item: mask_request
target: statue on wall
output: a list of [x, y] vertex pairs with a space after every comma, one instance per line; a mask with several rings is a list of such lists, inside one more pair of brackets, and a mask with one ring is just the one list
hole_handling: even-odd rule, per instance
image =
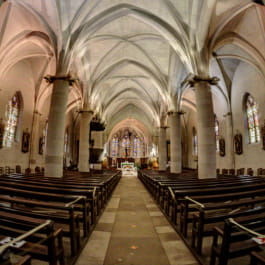
[[27, 153], [29, 151], [30, 139], [30, 132], [29, 134], [28, 129], [25, 129], [27, 130], [23, 132], [22, 141], [22, 151], [23, 153]]
[[0, 150], [3, 146], [3, 140], [4, 134], [5, 126], [1, 117], [0, 122]]
[[265, 150], [265, 121], [264, 119], [264, 124], [261, 128], [261, 135], [262, 145], [262, 149]]
[[243, 153], [243, 149], [242, 134], [238, 132], [237, 133], [234, 137], [235, 153], [239, 155]]
[[44, 137], [43, 136], [39, 138], [39, 154], [42, 155], [43, 154], [44, 144]]
[[223, 156], [221, 157], [225, 156], [225, 139], [224, 138], [220, 138], [219, 141], [219, 152], [220, 156]]

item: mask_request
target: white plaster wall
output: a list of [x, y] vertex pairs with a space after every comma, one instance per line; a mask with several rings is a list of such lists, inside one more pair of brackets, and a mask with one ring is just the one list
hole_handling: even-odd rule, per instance
[[246, 168], [250, 167], [254, 169], [254, 174], [256, 173], [256, 169], [260, 167], [264, 168], [265, 162], [265, 152], [262, 148], [262, 143], [250, 144], [248, 142], [248, 138], [246, 125], [243, 108], [243, 99], [245, 94], [249, 93], [253, 96], [257, 103], [260, 124], [264, 125], [265, 113], [265, 81], [261, 74], [256, 71], [253, 67], [248, 64], [241, 62], [238, 67], [235, 73], [233, 81], [232, 90], [232, 107], [234, 130], [234, 135], [237, 130], [242, 133], [243, 137], [243, 154], [239, 155], [235, 155], [235, 168]]

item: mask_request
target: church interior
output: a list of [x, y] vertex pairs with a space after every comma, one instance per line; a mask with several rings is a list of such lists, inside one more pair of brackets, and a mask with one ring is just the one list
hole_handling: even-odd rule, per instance
[[0, 0], [0, 244], [0, 264], [5, 265], [235, 265], [265, 265], [265, 115], [265, 4], [264, 0], [24, 0]]

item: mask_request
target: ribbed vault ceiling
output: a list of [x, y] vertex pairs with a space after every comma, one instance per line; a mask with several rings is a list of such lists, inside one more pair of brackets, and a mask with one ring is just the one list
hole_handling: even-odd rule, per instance
[[[210, 46], [221, 54], [239, 53], [243, 51], [224, 41], [226, 32], [231, 25], [235, 31], [241, 22], [241, 13], [233, 18], [234, 10], [239, 10], [252, 1], [248, 0], [109, 0], [9, 0], [10, 6], [5, 8], [6, 18], [0, 22], [8, 24], [9, 33], [0, 39], [2, 47], [15, 46], [18, 42], [17, 53], [12, 54], [7, 60], [15, 60], [17, 54], [23, 55], [30, 60], [35, 56], [45, 60], [38, 60], [42, 70], [46, 64], [46, 69], [38, 72], [39, 77], [45, 73], [54, 74], [56, 61], [54, 57], [58, 59], [61, 51], [64, 50], [64, 59], [65, 71], [73, 74], [79, 81], [77, 87], [73, 89], [69, 101], [74, 108], [80, 108], [84, 102], [88, 102], [89, 107], [97, 110], [111, 129], [122, 119], [133, 118], [143, 123], [152, 132], [163, 123], [162, 119], [169, 110], [178, 108], [177, 103], [182, 99], [182, 104], [193, 108], [196, 104], [193, 90], [183, 92], [182, 82], [189, 73], [198, 74], [202, 72], [209, 73], [210, 55], [205, 48]], [[222, 58], [231, 79], [240, 58]], [[49, 97], [48, 87], [43, 84], [36, 98]], [[19, 25], [9, 21], [15, 15]], [[217, 47], [217, 41], [224, 42], [223, 47]], [[0, 59], [3, 64], [7, 55], [3, 55]], [[228, 95], [226, 91], [219, 95]], [[214, 35], [219, 30], [220, 36]], [[34, 60], [35, 69], [38, 61]], [[30, 31], [39, 32], [34, 34]]]

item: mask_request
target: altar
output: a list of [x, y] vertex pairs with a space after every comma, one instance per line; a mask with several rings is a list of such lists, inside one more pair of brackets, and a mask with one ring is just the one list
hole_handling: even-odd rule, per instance
[[124, 161], [126, 162], [122, 162], [121, 165], [122, 176], [137, 176], [137, 168], [135, 167], [133, 162]]

